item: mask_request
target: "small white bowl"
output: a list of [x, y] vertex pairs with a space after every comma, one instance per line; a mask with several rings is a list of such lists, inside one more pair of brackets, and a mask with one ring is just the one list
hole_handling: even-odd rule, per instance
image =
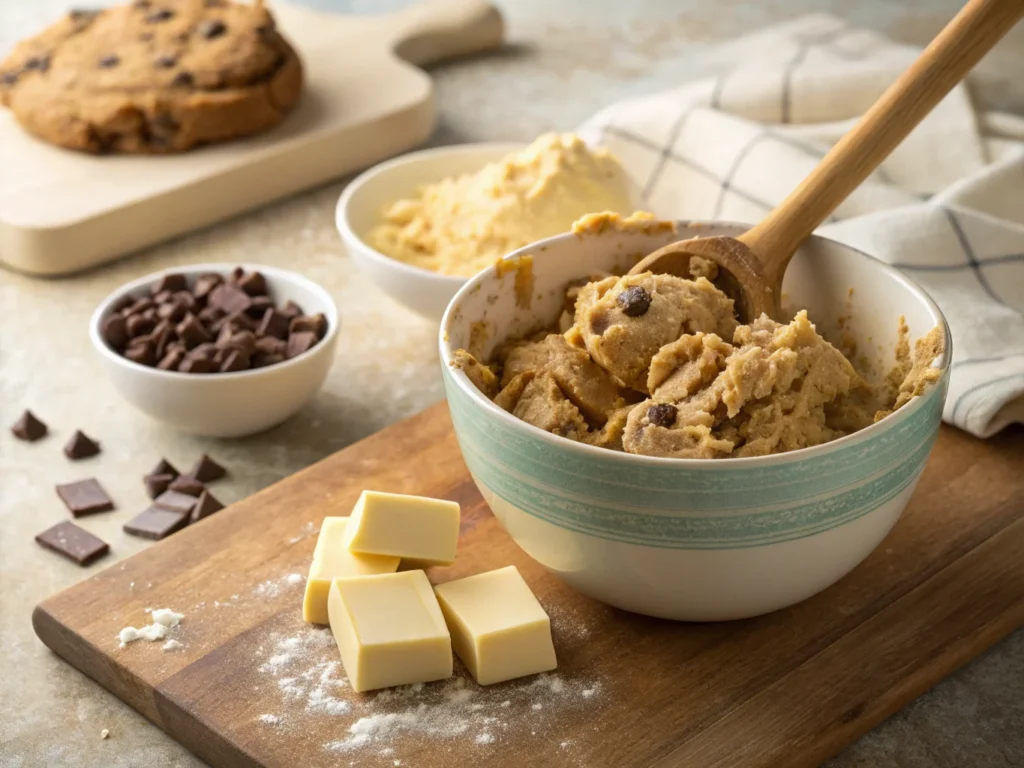
[[[90, 320], [90, 337], [114, 386], [124, 398], [141, 411], [186, 433], [214, 437], [238, 437], [263, 431], [280, 423], [298, 411], [321, 387], [333, 362], [340, 321], [336, 303], [321, 286], [299, 274], [265, 265], [211, 263], [185, 266], [147, 275], [120, 287], [101, 302]], [[229, 373], [191, 374], [161, 370], [136, 363], [124, 357], [106, 343], [100, 330], [115, 301], [127, 293], [137, 296], [149, 295], [150, 287], [167, 273], [185, 274], [191, 284], [198, 275], [211, 272], [226, 275], [236, 266], [261, 272], [266, 278], [269, 294], [278, 305], [292, 299], [308, 314], [323, 313], [329, 322], [326, 336], [307, 352], [278, 364], [256, 369]]]
[[351, 258], [378, 287], [394, 299], [427, 319], [439, 321], [452, 298], [469, 278], [443, 275], [396, 260], [374, 249], [364, 239], [381, 220], [382, 212], [392, 203], [399, 199], [415, 197], [422, 186], [440, 181], [445, 178], [475, 172], [523, 147], [523, 143], [478, 143], [423, 150], [407, 154], [377, 165], [361, 174], [348, 185], [340, 197], [336, 210], [336, 225]]

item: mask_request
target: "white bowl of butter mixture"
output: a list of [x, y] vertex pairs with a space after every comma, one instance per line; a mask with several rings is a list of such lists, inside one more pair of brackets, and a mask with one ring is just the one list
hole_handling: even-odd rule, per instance
[[452, 297], [470, 277], [511, 252], [537, 240], [568, 231], [573, 221], [588, 213], [606, 211], [627, 215], [639, 206], [639, 194], [619, 164], [605, 149], [590, 149], [581, 139], [570, 134], [544, 134], [530, 144], [486, 143], [437, 148], [411, 153], [381, 164], [358, 176], [341, 195], [336, 212], [336, 225], [351, 258], [383, 290], [393, 298], [428, 319], [439, 320]]
[[908, 503], [938, 432], [949, 374], [949, 331], [935, 302], [898, 271], [847, 246], [815, 236], [795, 255], [784, 284], [793, 321], [778, 324], [766, 318], [741, 327], [728, 311], [732, 303], [710, 281], [649, 274], [620, 278], [639, 258], [679, 238], [742, 233], [746, 225], [657, 222], [649, 218], [590, 216], [573, 232], [530, 245], [476, 276], [457, 294], [440, 325], [440, 348], [450, 411], [463, 456], [483, 496], [511, 536], [528, 554], [582, 592], [620, 608], [664, 618], [704, 621], [744, 618], [782, 608], [822, 591], [858, 565], [888, 533]]

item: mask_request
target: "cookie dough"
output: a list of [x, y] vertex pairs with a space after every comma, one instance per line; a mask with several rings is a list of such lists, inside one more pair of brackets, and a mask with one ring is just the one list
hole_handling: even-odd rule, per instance
[[859, 430], [895, 411], [941, 376], [930, 364], [943, 350], [943, 335], [938, 327], [917, 342], [912, 355], [902, 317], [896, 367], [877, 392], [859, 375], [845, 355], [820, 336], [803, 310], [785, 325], [763, 315], [749, 325], [737, 325], [731, 301], [702, 275], [714, 273], [704, 270], [692, 280], [652, 273], [603, 278], [567, 286], [567, 294], [576, 298], [570, 326], [564, 312], [557, 330], [543, 337], [504, 343], [487, 367], [460, 350], [452, 364], [465, 370], [498, 405], [538, 428], [570, 439], [610, 449], [658, 457], [704, 459], [769, 455], [822, 444]]
[[129, 5], [102, 10], [75, 10], [43, 32], [18, 44], [0, 65], [0, 100], [28, 132], [54, 144], [83, 152], [158, 153], [179, 152], [199, 145], [258, 133], [278, 123], [298, 102], [302, 83], [301, 65], [295, 52], [276, 30], [274, 20], [259, 0], [251, 4], [217, 0], [137, 0]]
[[529, 146], [475, 172], [425, 186], [415, 198], [395, 201], [383, 214], [383, 222], [369, 233], [368, 242], [377, 250], [400, 261], [447, 275], [471, 276], [512, 251], [537, 240], [570, 230], [574, 221], [595, 210], [627, 214], [633, 210], [627, 179], [621, 165], [604, 149], [591, 150], [575, 135], [550, 133], [541, 136]]

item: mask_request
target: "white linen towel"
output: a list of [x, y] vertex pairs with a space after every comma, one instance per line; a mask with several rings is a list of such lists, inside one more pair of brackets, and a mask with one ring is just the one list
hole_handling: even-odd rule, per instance
[[[665, 217], [758, 221], [799, 184], [827, 150], [910, 64], [920, 51], [830, 16], [814, 14], [719, 46], [710, 53], [716, 77], [688, 83], [678, 89], [615, 103], [584, 123], [578, 131], [587, 142], [609, 146], [642, 190], [648, 208]], [[978, 436], [988, 437], [1014, 421], [1024, 422], [1024, 118], [975, 110], [966, 85], [961, 84], [934, 110], [877, 171], [817, 231], [902, 268], [931, 294], [946, 315], [953, 337], [952, 375], [943, 419]]]

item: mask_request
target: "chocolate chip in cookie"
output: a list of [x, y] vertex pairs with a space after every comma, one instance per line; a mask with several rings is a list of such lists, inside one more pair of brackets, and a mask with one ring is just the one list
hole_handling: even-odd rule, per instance
[[649, 292], [641, 286], [632, 286], [620, 293], [617, 300], [624, 314], [630, 317], [638, 317], [644, 315], [649, 310], [652, 298]]
[[171, 87], [188, 87], [194, 84], [194, 78], [192, 74], [183, 71], [176, 74], [171, 83]]
[[147, 15], [145, 20], [149, 23], [160, 23], [169, 20], [175, 16], [175, 12], [173, 10], [165, 8], [161, 8]]
[[0, 73], [0, 85], [12, 85], [17, 82], [19, 73], [15, 71]]
[[223, 21], [216, 19], [207, 19], [198, 24], [196, 30], [199, 35], [206, 39], [214, 39], [224, 34], [228, 30]]
[[177, 62], [176, 56], [164, 54], [166, 55], [159, 55], [153, 59], [154, 66], [158, 68], [171, 68], [175, 66]]
[[45, 72], [49, 69], [50, 63], [50, 56], [34, 56], [25, 61], [24, 68], [26, 70], [35, 70], [41, 72]]
[[77, 24], [82, 25], [90, 23], [101, 13], [101, 9], [71, 9], [69, 12], [69, 18]]
[[112, 68], [117, 66], [120, 62], [120, 58], [116, 55], [106, 55], [99, 59], [98, 64], [99, 68]]
[[677, 413], [676, 407], [670, 404], [658, 403], [649, 407], [647, 411], [647, 419], [653, 425], [665, 428], [669, 428], [674, 425]]

